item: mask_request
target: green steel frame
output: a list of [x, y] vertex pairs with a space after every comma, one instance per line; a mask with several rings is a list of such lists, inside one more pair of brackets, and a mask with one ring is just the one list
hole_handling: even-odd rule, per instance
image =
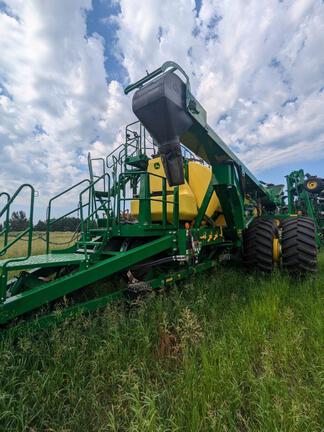
[[[179, 261], [177, 268], [155, 274], [151, 272], [146, 276], [147, 283], [153, 288], [170, 284], [185, 277], [213, 266], [215, 254], [230, 250], [234, 242], [225, 239], [222, 228], [214, 226], [200, 226], [205, 212], [201, 209], [193, 227], [189, 229], [179, 220], [179, 187], [174, 188], [172, 201], [169, 197], [166, 178], [146, 171], [140, 162], [148, 160], [147, 152], [156, 150], [152, 142], [144, 142], [146, 131], [137, 121], [133, 126], [139, 127], [140, 132], [132, 135], [129, 125], [126, 129], [126, 145], [115, 150], [102, 165], [102, 159], [89, 159], [89, 179], [85, 179], [50, 198], [47, 210], [46, 255], [31, 256], [32, 246], [33, 225], [32, 209], [30, 214], [28, 231], [20, 233], [9, 245], [7, 240], [10, 228], [8, 221], [2, 235], [6, 236], [2, 254], [13, 244], [28, 233], [28, 256], [0, 261], [2, 273], [1, 280], [2, 300], [0, 304], [0, 324], [7, 323], [13, 319], [100, 280], [122, 271], [126, 272], [130, 267], [163, 254], [170, 262]], [[51, 233], [56, 222], [76, 212], [80, 215], [80, 228], [79, 237], [74, 246], [61, 250], [51, 251]], [[39, 323], [45, 323], [79, 310], [92, 310], [124, 294], [124, 288], [116, 292], [106, 294], [67, 309], [63, 315], [54, 313], [39, 319]], [[70, 192], [77, 192], [79, 196], [78, 206], [56, 219], [52, 219], [53, 207], [56, 201]], [[136, 223], [125, 223], [124, 214], [134, 196], [139, 202], [139, 217]], [[144, 243], [132, 249], [123, 249], [122, 245], [112, 250], [109, 245], [117, 239], [142, 239]], [[151, 209], [151, 201], [162, 202], [162, 219], [160, 223], [152, 222]], [[161, 197], [151, 195], [150, 182], [151, 177], [161, 178]], [[44, 269], [47, 276], [58, 269], [67, 269], [67, 274], [45, 282], [40, 282]], [[21, 189], [10, 198], [6, 194], [7, 203], [2, 212], [9, 221], [9, 208]], [[202, 206], [207, 208], [215, 182], [214, 177]], [[93, 160], [99, 160], [103, 173], [94, 175]], [[167, 205], [173, 205], [172, 221], [167, 220]], [[8, 281], [8, 272], [23, 270], [18, 276]], [[198, 259], [204, 247], [208, 251], [203, 260]], [[189, 150], [183, 149], [184, 154], [191, 158], [194, 156]], [[111, 169], [113, 178], [112, 185], [106, 168]], [[105, 186], [103, 191], [95, 188], [100, 184]], [[33, 208], [34, 195], [30, 207]], [[98, 214], [104, 211], [104, 217]], [[92, 240], [99, 237], [99, 241]]]

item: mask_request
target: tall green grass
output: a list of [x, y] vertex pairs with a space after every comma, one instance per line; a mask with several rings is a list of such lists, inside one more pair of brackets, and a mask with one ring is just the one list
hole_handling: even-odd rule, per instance
[[1, 341], [0, 354], [0, 431], [173, 431], [323, 431], [323, 335], [324, 259], [322, 254], [318, 278], [295, 282], [279, 274], [269, 278], [247, 275], [239, 269], [221, 269], [199, 276], [168, 291], [155, 294], [130, 307], [124, 302], [110, 305], [105, 311], [89, 316], [81, 316], [35, 335], [31, 333], [14, 340], [8, 336]]

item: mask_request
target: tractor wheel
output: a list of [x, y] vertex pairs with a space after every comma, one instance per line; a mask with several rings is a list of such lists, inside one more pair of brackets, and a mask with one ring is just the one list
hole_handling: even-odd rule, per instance
[[304, 187], [308, 193], [319, 193], [323, 190], [324, 186], [324, 184], [323, 179], [316, 177], [309, 177], [304, 183]]
[[288, 218], [282, 226], [282, 267], [290, 273], [295, 275], [308, 273], [309, 272], [316, 272], [317, 268], [317, 256], [316, 233], [314, 221], [310, 218], [306, 217], [296, 217], [292, 218]]
[[245, 232], [243, 238], [243, 257], [244, 263], [249, 269], [253, 270], [255, 269], [266, 273], [270, 273], [273, 271], [274, 265], [279, 255], [278, 248], [278, 230], [276, 222], [274, 220], [266, 219], [260, 217], [255, 219]]

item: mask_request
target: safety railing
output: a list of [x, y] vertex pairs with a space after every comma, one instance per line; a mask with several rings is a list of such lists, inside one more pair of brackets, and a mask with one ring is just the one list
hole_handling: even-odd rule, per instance
[[[87, 235], [89, 230], [89, 226], [94, 224], [94, 220], [98, 214], [99, 210], [105, 212], [108, 228], [110, 221], [110, 216], [109, 212], [110, 208], [110, 177], [108, 173], [106, 173], [91, 182], [88, 178], [81, 181], [51, 198], [48, 205], [47, 210], [46, 224], [47, 228], [46, 233], [46, 253], [49, 253], [50, 247], [50, 238], [51, 228], [54, 224], [71, 215], [78, 212], [80, 220], [80, 239], [83, 244], [85, 244], [87, 240]], [[51, 218], [52, 214], [53, 202], [64, 195], [75, 189], [84, 184], [88, 185], [80, 191], [78, 197], [78, 204], [76, 207], [57, 218], [53, 219]], [[100, 205], [97, 205], [96, 200], [97, 200], [95, 186], [102, 181], [106, 186], [105, 195], [104, 199], [100, 198]], [[87, 192], [88, 196], [86, 202], [84, 202], [84, 197]], [[86, 214], [83, 212], [86, 208]]]
[[[121, 173], [119, 177], [119, 183], [124, 185], [124, 189], [120, 188], [118, 192], [117, 203], [117, 222], [120, 223], [123, 214], [125, 214], [126, 208], [126, 203], [132, 201], [138, 201], [139, 205], [139, 223], [142, 225], [148, 225], [152, 223], [152, 219], [151, 202], [158, 202], [162, 204], [162, 216], [161, 224], [164, 228], [168, 226], [168, 205], [173, 206], [171, 227], [178, 227], [179, 223], [179, 188], [175, 186], [172, 193], [173, 197], [173, 200], [168, 200], [166, 196], [170, 196], [167, 189], [167, 181], [165, 177], [145, 171], [135, 171], [133, 172]], [[125, 191], [125, 184], [133, 179], [134, 179], [140, 183], [140, 194], [137, 196], [133, 196], [127, 197]], [[151, 193], [150, 186], [150, 178], [153, 177], [161, 179], [161, 197]], [[120, 196], [122, 192], [124, 196]]]
[[[26, 259], [30, 256], [31, 252], [31, 248], [33, 231], [33, 220], [34, 206], [35, 190], [32, 185], [28, 184], [22, 184], [11, 197], [7, 193], [3, 193], [0, 195], [5, 195], [7, 198], [7, 202], [0, 212], [0, 219], [4, 214], [6, 215], [5, 219], [4, 226], [0, 234], [0, 236], [4, 236], [4, 243], [0, 251], [0, 256], [4, 255], [8, 249], [12, 246], [23, 237], [28, 233], [28, 240], [27, 249], [28, 257], [24, 259]], [[9, 242], [10, 226], [9, 218], [10, 216], [10, 209], [13, 203], [20, 194], [24, 189], [30, 189], [30, 207], [29, 214], [28, 225], [26, 229], [18, 233], [13, 240]]]
[[140, 121], [136, 121], [126, 126], [126, 156], [130, 156], [128, 153], [128, 147], [131, 147], [133, 145], [128, 141], [133, 141], [133, 139], [136, 139], [137, 143], [136, 147], [137, 155], [142, 154], [146, 154], [150, 150], [156, 151], [156, 146], [151, 136], [143, 125]]
[[[120, 175], [126, 172], [132, 171], [127, 167], [127, 163], [131, 157], [143, 155], [151, 156], [154, 154], [158, 154], [158, 147], [151, 136], [139, 120], [132, 123], [126, 126], [125, 132], [125, 142], [113, 150], [106, 156], [106, 166], [111, 174], [112, 182], [111, 196], [118, 196], [118, 189], [123, 188], [123, 184], [127, 179], [125, 176], [123, 181], [120, 176]], [[181, 145], [181, 149], [183, 157], [188, 160], [195, 160], [205, 164], [202, 160], [195, 155], [192, 151]], [[117, 205], [116, 207], [117, 199], [114, 202], [114, 213], [117, 213]], [[137, 168], [135, 173], [139, 173]], [[149, 150], [152, 154], [148, 155]], [[91, 176], [91, 168], [90, 170], [90, 178]]]
[[[103, 211], [105, 213], [106, 221], [106, 227], [107, 231], [111, 223], [110, 206], [111, 197], [110, 196], [110, 177], [108, 173], [105, 173], [94, 181], [90, 183], [87, 187], [80, 192], [79, 197], [80, 225], [81, 237], [80, 242], [83, 246], [85, 257], [87, 260], [87, 249], [86, 244], [88, 239], [87, 235], [89, 231], [89, 224], [92, 227], [95, 219], [98, 219], [98, 215], [99, 211]], [[105, 199], [100, 199], [100, 204], [98, 207], [97, 205], [91, 206], [91, 202], [96, 200], [96, 194], [95, 185], [101, 181], [105, 181], [104, 182], [108, 187], [106, 193]], [[89, 199], [88, 203], [83, 203], [83, 198], [86, 193], [88, 193]], [[86, 217], [85, 217], [83, 209], [87, 207], [88, 211]]]
[[[4, 213], [6, 214], [1, 232], [0, 233], [0, 237], [4, 236], [4, 239], [3, 246], [6, 246], [8, 242], [9, 231], [10, 215], [10, 205], [8, 205], [7, 208]], [[7, 197], [6, 198], [6, 203], [7, 205], [10, 199], [10, 195], [6, 192], [2, 192], [1, 194], [0, 192], [0, 198], [3, 196]]]
[[[90, 179], [92, 181], [99, 178], [100, 177], [105, 174], [106, 171], [105, 170], [106, 166], [105, 159], [101, 157], [98, 157], [92, 158], [90, 152], [88, 154], [88, 164]], [[94, 174], [93, 167], [93, 162], [96, 162], [94, 161], [101, 162], [101, 167], [102, 171], [100, 175]], [[105, 178], [104, 181], [104, 190], [106, 190]]]
[[[133, 156], [135, 153], [129, 154], [128, 152], [128, 148], [136, 148], [136, 154], [147, 154], [147, 152], [151, 150], [156, 154], [158, 153], [158, 147], [149, 133], [139, 120], [126, 126], [126, 139], [125, 144], [123, 144], [119, 147], [125, 147], [125, 156]], [[181, 150], [183, 157], [188, 159], [195, 160], [199, 161], [200, 163], [207, 164], [193, 152], [181, 143]], [[131, 129], [135, 126], [138, 130], [138, 131]], [[136, 146], [133, 145], [134, 141], [136, 141]]]
[[108, 169], [115, 169], [118, 165], [122, 167], [125, 161], [126, 157], [132, 156], [138, 153], [139, 147], [139, 135], [135, 134], [132, 138], [126, 138], [126, 142], [121, 144], [117, 147], [110, 153], [106, 157], [106, 165]]
[[71, 215], [75, 213], [80, 211], [79, 204], [77, 207], [61, 216], [60, 217], [55, 219], [51, 219], [53, 202], [64, 195], [86, 183], [91, 184], [90, 180], [89, 179], [85, 179], [70, 187], [58, 194], [51, 198], [49, 201], [47, 209], [46, 222], [46, 253], [48, 254], [49, 253], [50, 245], [50, 238], [51, 228], [54, 224]]
[[137, 156], [142, 154], [146, 154], [150, 150], [156, 151], [156, 147], [150, 135], [144, 127], [139, 121], [136, 121], [126, 126], [125, 133], [125, 142], [116, 147], [112, 152], [107, 155], [106, 160], [106, 165], [108, 169], [110, 169], [117, 165], [122, 166], [128, 157]]
[[[126, 126], [126, 135], [125, 142], [120, 145], [111, 152], [106, 158], [106, 164], [107, 168], [117, 172], [118, 165], [122, 170], [127, 159], [134, 156], [147, 155], [150, 150], [154, 154], [158, 154], [158, 147], [151, 136], [143, 125], [138, 120]], [[184, 158], [191, 160], [195, 160], [206, 165], [206, 163], [185, 146], [181, 144], [181, 151]]]
[[[1, 236], [4, 236], [4, 243], [0, 251], [0, 256], [2, 256], [16, 243], [25, 236], [27, 235], [27, 251], [25, 256], [17, 258], [13, 258], [6, 260], [2, 267], [0, 290], [0, 301], [2, 302], [6, 299], [7, 279], [8, 272], [7, 269], [9, 264], [13, 262], [19, 262], [27, 260], [32, 255], [33, 221], [35, 192], [34, 186], [26, 183], [21, 185], [11, 197], [7, 194], [2, 192], [7, 198], [7, 202], [0, 212], [0, 218], [4, 215], [6, 215], [5, 220], [6, 220], [5, 225], [1, 232]], [[13, 240], [9, 241], [10, 227], [9, 214], [11, 206], [24, 189], [30, 189], [30, 203], [28, 224], [27, 228], [17, 234]]]

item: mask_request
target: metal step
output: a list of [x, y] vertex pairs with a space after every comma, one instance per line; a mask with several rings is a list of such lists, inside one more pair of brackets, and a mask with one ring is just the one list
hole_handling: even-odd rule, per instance
[[[79, 253], [80, 251], [84, 251], [84, 247], [85, 249], [86, 247], [87, 253], [93, 253], [98, 251], [98, 245], [99, 247], [103, 245], [103, 242], [101, 241], [89, 240], [91, 241], [82, 242], [78, 242], [77, 248], [78, 246], [78, 248], [76, 252]], [[102, 236], [96, 236], [95, 239], [103, 238], [102, 237]]]
[[85, 250], [84, 248], [80, 248], [76, 250], [76, 255], [77, 253], [79, 257], [79, 254], [85, 254], [85, 252], [88, 254], [93, 254], [97, 252], [95, 249], [87, 249]]
[[132, 167], [138, 168], [142, 170], [146, 170], [147, 169], [148, 161], [148, 156], [144, 154], [141, 154], [141, 155], [129, 157], [127, 157], [125, 161], [127, 165], [134, 166]]
[[94, 245], [92, 246], [102, 245], [102, 241], [94, 241], [90, 240], [92, 241], [88, 241], [84, 243], [86, 246], [90, 246]]
[[2, 269], [7, 261], [9, 263], [5, 266], [9, 270], [24, 269], [28, 268], [47, 267], [63, 266], [67, 265], [80, 263], [85, 260], [85, 257], [80, 254], [72, 253], [66, 253], [58, 254], [50, 254], [38, 255], [32, 256], [25, 260], [19, 261], [12, 261], [12, 258], [7, 259], [0, 261], [0, 269]]
[[93, 234], [97, 233], [102, 234], [106, 232], [107, 232], [107, 227], [103, 227], [105, 228], [93, 228], [88, 231], [91, 233], [95, 233]]
[[[98, 235], [100, 236], [96, 236], [91, 239], [92, 242], [98, 242], [101, 238], [102, 240], [102, 235]], [[103, 241], [99, 242], [102, 243], [102, 242]]]
[[95, 190], [94, 193], [96, 197], [107, 198], [109, 198], [110, 194], [109, 191], [101, 191]]

